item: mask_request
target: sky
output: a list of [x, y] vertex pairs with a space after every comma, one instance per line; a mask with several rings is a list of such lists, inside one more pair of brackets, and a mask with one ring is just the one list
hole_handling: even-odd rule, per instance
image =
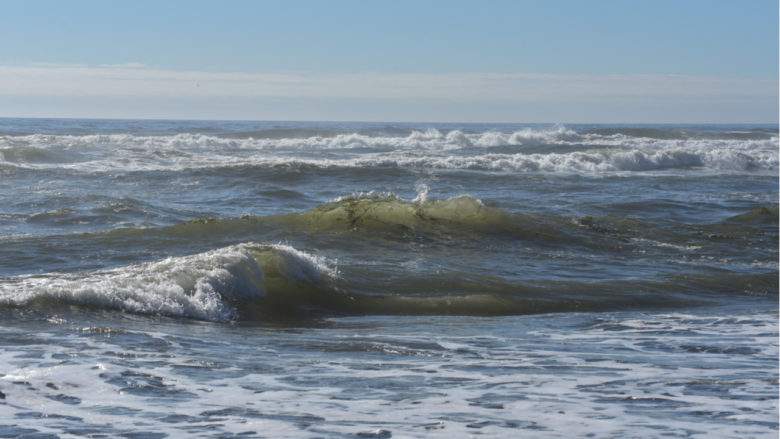
[[72, 117], [198, 119], [605, 123], [777, 123], [778, 119], [778, 4], [776, 0], [639, 0], [341, 1], [134, 1], [130, 2], [7, 0], [0, 7], [0, 117]]

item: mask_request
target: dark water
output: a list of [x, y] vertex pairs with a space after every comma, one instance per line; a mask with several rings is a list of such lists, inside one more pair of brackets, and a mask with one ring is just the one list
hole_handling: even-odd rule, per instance
[[0, 119], [0, 392], [0, 437], [26, 434], [149, 437], [218, 436], [313, 437], [522, 436], [669, 437], [776, 437], [778, 428], [778, 134], [775, 126], [504, 125]]

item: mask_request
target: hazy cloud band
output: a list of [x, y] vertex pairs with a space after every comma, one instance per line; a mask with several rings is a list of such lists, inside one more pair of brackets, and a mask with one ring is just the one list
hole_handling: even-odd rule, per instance
[[[775, 79], [673, 75], [575, 75], [508, 73], [335, 73], [331, 74], [218, 72], [156, 69], [134, 64], [110, 66], [39, 65], [27, 66], [0, 66], [0, 99], [6, 97], [7, 102], [39, 102], [47, 97], [61, 105], [63, 98], [132, 100], [137, 107], [139, 101], [181, 100], [190, 103], [198, 100], [235, 98], [251, 107], [247, 102], [294, 101], [377, 101], [376, 115], [366, 114], [365, 120], [394, 116], [383, 116], [381, 101], [392, 101], [394, 106], [412, 106], [422, 101], [456, 104], [477, 104], [473, 118], [464, 113], [458, 117], [479, 120], [476, 108], [540, 105], [559, 105], [559, 116], [554, 120], [568, 120], [567, 106], [578, 109], [577, 117], [586, 117], [585, 105], [592, 106], [593, 121], [609, 118], [599, 113], [599, 108], [651, 105], [655, 108], [670, 107], [714, 107], [725, 119], [749, 112], [749, 118], [763, 117], [763, 121], [777, 120], [776, 108], [778, 85]], [[0, 116], [22, 112], [45, 113], [44, 109], [29, 107], [10, 108], [0, 102]], [[506, 116], [496, 116], [504, 120], [527, 116], [514, 116], [510, 110]], [[415, 118], [438, 119], [410, 112]], [[237, 110], [224, 116], [233, 117], [242, 113]], [[328, 119], [328, 114], [307, 116]], [[247, 119], [264, 115], [246, 114]], [[134, 114], [127, 117], [144, 117]]]

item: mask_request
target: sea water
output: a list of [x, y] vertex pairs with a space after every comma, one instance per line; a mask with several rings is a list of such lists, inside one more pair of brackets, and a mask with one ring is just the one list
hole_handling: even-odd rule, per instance
[[777, 437], [778, 426], [778, 127], [757, 125], [542, 125], [0, 119], [0, 436], [185, 437], [573, 437]]

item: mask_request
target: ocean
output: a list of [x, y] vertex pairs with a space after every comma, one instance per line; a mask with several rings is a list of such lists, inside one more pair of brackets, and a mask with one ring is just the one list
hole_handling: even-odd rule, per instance
[[0, 119], [0, 437], [396, 437], [778, 437], [778, 130], [776, 125], [604, 125], [13, 119]]

